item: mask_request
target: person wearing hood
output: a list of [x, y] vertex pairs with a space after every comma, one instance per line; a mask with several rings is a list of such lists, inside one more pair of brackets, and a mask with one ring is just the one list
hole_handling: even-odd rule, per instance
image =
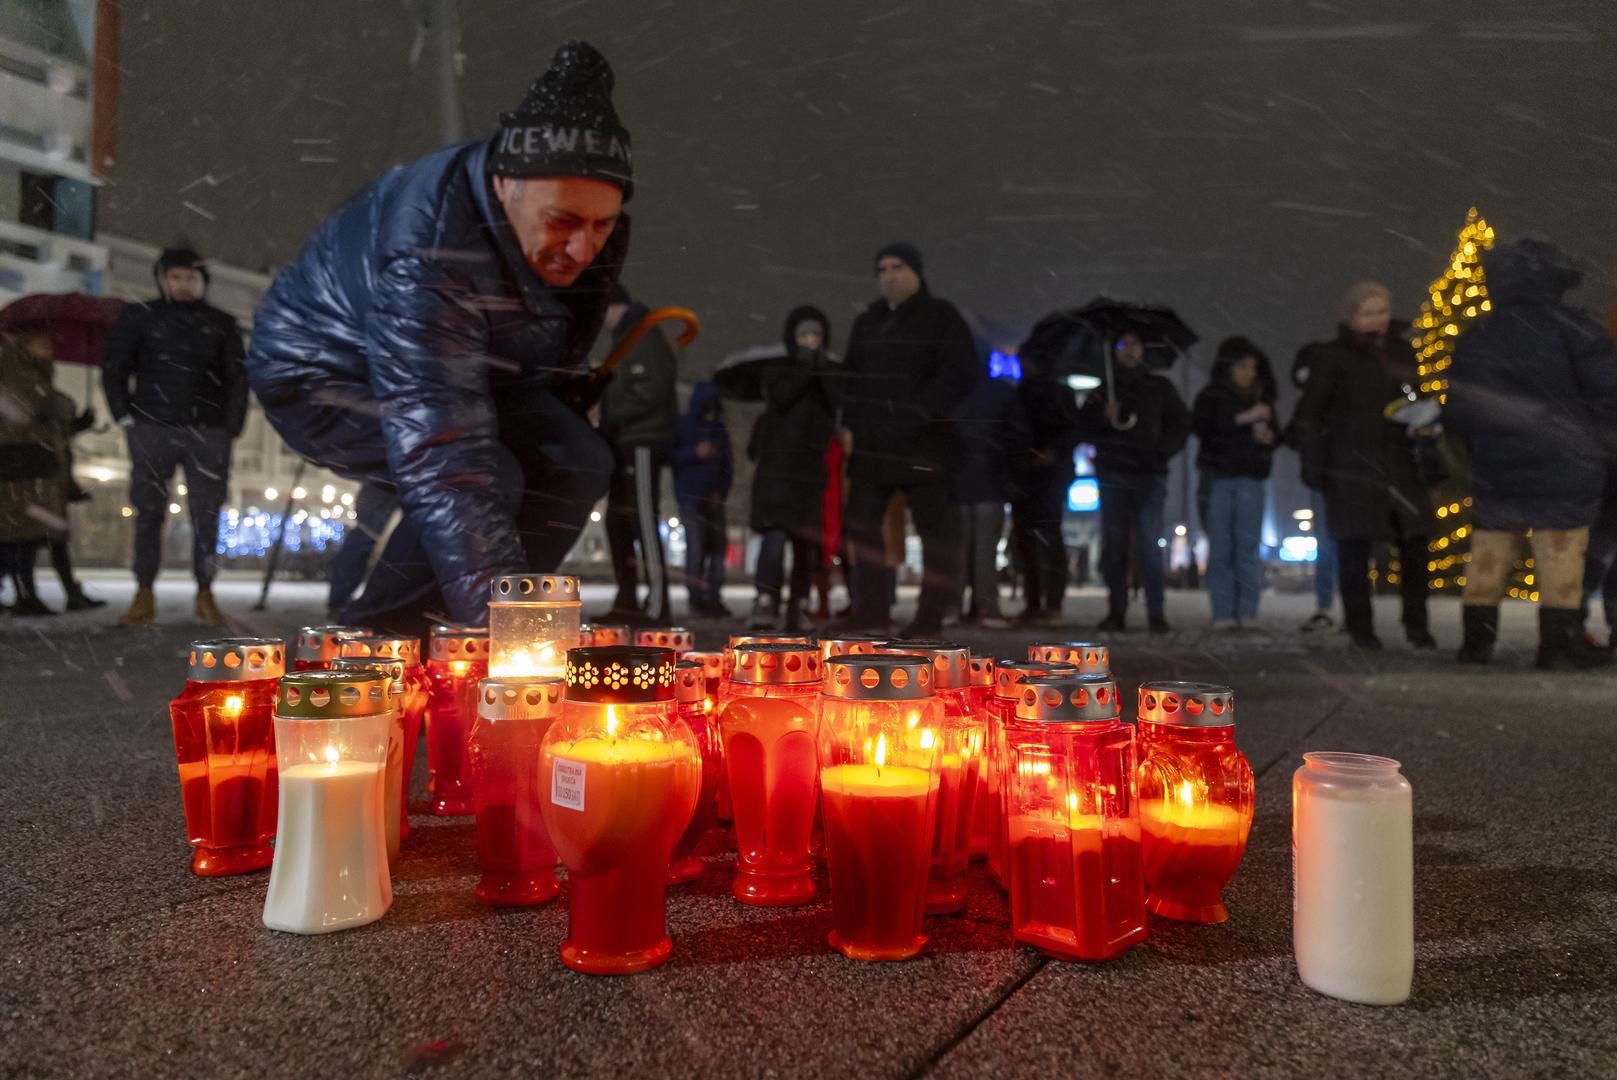
[[247, 363], [249, 377], [270, 421], [294, 451], [343, 477], [396, 494], [403, 515], [342, 621], [423, 633], [431, 615], [465, 625], [484, 622], [491, 579], [499, 573], [555, 570], [606, 490], [612, 470], [611, 449], [583, 416], [579, 390], [629, 245], [629, 220], [622, 208], [634, 190], [630, 137], [612, 104], [613, 72], [604, 57], [586, 42], [567, 41], [494, 134], [393, 168], [328, 218], [295, 261], [278, 275], [257, 311]]
[[731, 444], [717, 385], [705, 379], [694, 384], [686, 411], [677, 418], [671, 457], [675, 495], [686, 538], [686, 582], [690, 611], [706, 617], [727, 618], [731, 615], [722, 602], [727, 544], [725, 504], [733, 482], [733, 462]]
[[242, 333], [234, 317], [206, 302], [207, 270], [199, 254], [187, 248], [164, 249], [154, 267], [159, 298], [123, 307], [107, 334], [102, 362], [102, 384], [111, 415], [126, 431], [131, 464], [130, 501], [135, 513], [134, 566], [137, 588], [134, 600], [118, 621], [126, 625], [149, 624], [156, 616], [153, 587], [160, 568], [163, 527], [169, 515], [169, 485], [176, 468], [183, 468], [193, 536], [193, 571], [197, 587], [193, 614], [203, 625], [218, 626], [226, 622], [212, 595], [220, 512], [227, 494], [231, 442], [240, 435], [246, 420], [248, 383], [244, 367]]
[[1267, 481], [1277, 440], [1274, 407], [1276, 386], [1269, 360], [1257, 346], [1245, 338], [1231, 337], [1219, 345], [1208, 384], [1196, 398], [1192, 413], [1193, 427], [1199, 441], [1196, 465], [1208, 492], [1205, 526], [1209, 542], [1207, 574], [1214, 630], [1230, 630], [1256, 620], [1263, 581], [1261, 534]]
[[1583, 636], [1581, 609], [1585, 551], [1606, 483], [1617, 424], [1617, 358], [1612, 341], [1593, 317], [1564, 303], [1564, 294], [1577, 286], [1582, 276], [1567, 255], [1549, 243], [1531, 238], [1500, 244], [1481, 258], [1491, 311], [1473, 321], [1455, 343], [1443, 423], [1470, 453], [1472, 502], [1471, 556], [1464, 593], [1462, 662], [1486, 663], [1491, 659], [1498, 629], [1498, 616], [1523, 533], [1530, 533], [1535, 588], [1540, 598], [1538, 667], [1549, 669], [1582, 669], [1612, 663], [1611, 654], [1590, 644]]
[[914, 619], [902, 633], [907, 637], [935, 637], [959, 595], [962, 557], [958, 515], [950, 497], [950, 471], [956, 461], [954, 407], [978, 385], [983, 373], [968, 325], [952, 304], [931, 294], [924, 280], [921, 253], [911, 244], [898, 242], [880, 249], [873, 263], [881, 296], [855, 318], [835, 392], [852, 442], [848, 469], [850, 490], [845, 525], [854, 564], [854, 612], [847, 621], [849, 630], [888, 631], [891, 596], [886, 587], [882, 521], [892, 495], [902, 493], [921, 540], [923, 552], [922, 590]]
[[1390, 291], [1377, 282], [1356, 283], [1344, 296], [1336, 338], [1305, 346], [1308, 379], [1289, 431], [1300, 455], [1303, 484], [1324, 494], [1329, 532], [1337, 544], [1339, 583], [1346, 628], [1356, 646], [1369, 650], [1383, 648], [1374, 630], [1370, 572], [1373, 545], [1390, 541], [1398, 551], [1403, 624], [1408, 642], [1416, 649], [1436, 648], [1427, 623], [1428, 533], [1432, 510], [1428, 494], [1419, 476], [1413, 445], [1405, 427], [1387, 418], [1385, 408], [1419, 380], [1406, 324], [1393, 321]]
[[[825, 347], [829, 337], [829, 321], [820, 309], [804, 305], [790, 311], [783, 331], [785, 351], [781, 358], [766, 361], [761, 380], [765, 408], [754, 426], [747, 450], [755, 465], [751, 501], [751, 527], [761, 538], [755, 571], [756, 595], [748, 625], [753, 630], [780, 629], [801, 630], [815, 572], [823, 565], [823, 494], [828, 482], [827, 450], [834, 432], [834, 410], [828, 384], [834, 372]], [[787, 547], [791, 552], [790, 592], [783, 617], [781, 603]]]
[[1116, 385], [1110, 394], [1104, 387], [1091, 391], [1077, 414], [1076, 426], [1079, 440], [1095, 447], [1095, 470], [1100, 492], [1102, 537], [1101, 570], [1109, 591], [1109, 612], [1097, 629], [1116, 632], [1126, 629], [1130, 552], [1134, 553], [1145, 594], [1150, 633], [1165, 633], [1170, 629], [1165, 617], [1165, 580], [1162, 556], [1163, 516], [1169, 463], [1184, 447], [1192, 430], [1189, 412], [1172, 383], [1146, 366], [1144, 342], [1134, 331], [1125, 331], [1112, 341]]

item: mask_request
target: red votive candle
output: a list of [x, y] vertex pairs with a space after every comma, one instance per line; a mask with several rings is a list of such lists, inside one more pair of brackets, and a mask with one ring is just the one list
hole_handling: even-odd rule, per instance
[[687, 658], [676, 663], [675, 682], [677, 715], [692, 731], [701, 759], [701, 783], [697, 805], [689, 825], [675, 845], [668, 879], [670, 884], [681, 884], [701, 878], [705, 863], [696, 853], [701, 840], [716, 823], [719, 780], [725, 769], [717, 714], [707, 693], [704, 665], [688, 660], [693, 654], [686, 654]]
[[625, 624], [586, 623], [580, 626], [580, 646], [630, 645], [630, 628]]
[[667, 649], [674, 652], [676, 661], [686, 653], [695, 649], [695, 632], [687, 628], [669, 626], [667, 627], [647, 627], [637, 628], [632, 631], [633, 644], [638, 647]]
[[1028, 678], [1052, 675], [1077, 675], [1077, 669], [1063, 662], [1004, 661], [995, 665], [993, 694], [987, 711], [987, 789], [990, 819], [988, 823], [988, 864], [996, 884], [1002, 889], [1008, 888], [1005, 872], [1006, 821], [1003, 775], [1005, 756], [1005, 725], [1014, 713], [1015, 701], [1021, 681]]
[[817, 802], [816, 721], [821, 669], [819, 651], [812, 643], [745, 643], [735, 649], [735, 665], [718, 713], [732, 798], [738, 859], [732, 893], [740, 902], [762, 906], [787, 906], [809, 902], [814, 896], [811, 842]]
[[1234, 693], [1229, 687], [1208, 684], [1166, 681], [1141, 684], [1138, 696], [1137, 752], [1139, 813], [1148, 910], [1160, 916], [1186, 922], [1217, 923], [1229, 918], [1221, 894], [1243, 856], [1254, 813], [1255, 791], [1253, 771], [1234, 741]]
[[291, 671], [297, 672], [323, 669], [340, 655], [339, 642], [342, 638], [372, 636], [377, 632], [369, 627], [337, 625], [320, 625], [300, 627], [294, 639]]
[[991, 809], [988, 787], [989, 744], [987, 721], [989, 704], [993, 696], [995, 661], [989, 657], [972, 656], [970, 660], [969, 687], [970, 708], [981, 724], [982, 743], [978, 766], [977, 793], [973, 806], [970, 842], [970, 856], [974, 859], [987, 857], [990, 831], [995, 817]]
[[[726, 674], [726, 652], [692, 651], [681, 656], [680, 662], [693, 662], [701, 665], [705, 689], [704, 710], [711, 716], [716, 731], [717, 727], [717, 711]], [[722, 766], [722, 735], [719, 735], [720, 764], [715, 794], [716, 816], [720, 821], [729, 822], [733, 819], [727, 772]]]
[[282, 640], [267, 638], [223, 638], [192, 643], [186, 688], [169, 704], [188, 840], [193, 847], [191, 868], [198, 876], [222, 876], [262, 869], [271, 866], [278, 807], [278, 780], [273, 721], [277, 681], [284, 672], [285, 650]]
[[1133, 794], [1134, 764], [1132, 730], [1118, 719], [1118, 691], [1109, 676], [1035, 677], [1021, 682], [1012, 719], [1006, 725], [1005, 795], [1008, 831], [1007, 865], [1013, 937], [1059, 959], [1095, 961], [1113, 958], [1146, 936], [1139, 821]]
[[922, 932], [942, 756], [943, 705], [932, 695], [932, 665], [928, 657], [911, 655], [843, 655], [825, 662], [817, 739], [824, 805], [826, 859], [829, 872], [834, 929], [829, 936], [831, 944], [849, 958], [868, 961], [905, 959], [916, 955], [927, 941]]
[[562, 716], [552, 724], [540, 747], [539, 768], [545, 826], [568, 873], [569, 934], [560, 947], [562, 962], [577, 970], [597, 974], [626, 974], [647, 969], [665, 961], [673, 949], [665, 927], [666, 884], [673, 846], [691, 819], [701, 787], [701, 763], [693, 734], [675, 714], [673, 653], [667, 650], [615, 646], [572, 649], [566, 655], [566, 688]]
[[[340, 658], [371, 658], [400, 661], [403, 665], [402, 698], [394, 697], [400, 708], [403, 739], [402, 779], [400, 805], [400, 838], [408, 838], [410, 831], [408, 821], [408, 800], [417, 749], [429, 693], [429, 685], [422, 661], [420, 638], [399, 636], [379, 635], [339, 638]], [[458, 812], [469, 813], [469, 808]]]
[[430, 800], [429, 807], [436, 816], [472, 813], [476, 805], [475, 786], [469, 767], [467, 753], [468, 735], [479, 710], [479, 684], [489, 673], [489, 632], [483, 627], [438, 625], [432, 628], [429, 635], [429, 653], [425, 666], [429, 692], [426, 716]]
[[477, 694], [477, 712], [467, 736], [467, 755], [475, 803], [478, 858], [481, 876], [476, 888], [477, 899], [485, 904], [504, 906], [536, 905], [554, 897], [560, 889], [554, 872], [558, 857], [545, 826], [542, 809], [545, 793], [537, 765], [544, 736], [562, 711], [563, 680], [552, 677], [482, 679]]

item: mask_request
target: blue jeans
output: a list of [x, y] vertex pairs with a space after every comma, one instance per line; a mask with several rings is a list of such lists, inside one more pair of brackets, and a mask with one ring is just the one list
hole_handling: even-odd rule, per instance
[[1165, 605], [1162, 536], [1166, 481], [1158, 475], [1103, 474], [1098, 476], [1102, 533], [1101, 571], [1108, 588], [1110, 613], [1122, 615], [1128, 608], [1129, 558], [1132, 550], [1138, 564], [1139, 576], [1145, 592], [1148, 616], [1162, 617]]
[[1219, 621], [1256, 619], [1262, 587], [1262, 569], [1260, 555], [1262, 521], [1265, 502], [1265, 482], [1258, 478], [1218, 476], [1212, 478], [1209, 491], [1207, 527], [1209, 542], [1207, 578], [1213, 619]]
[[1324, 499], [1316, 497], [1314, 501], [1314, 517], [1312, 521], [1312, 534], [1316, 539], [1316, 560], [1314, 570], [1314, 585], [1317, 609], [1322, 612], [1328, 612], [1333, 608], [1338, 581], [1338, 555], [1336, 541], [1330, 537], [1325, 516]]
[[686, 545], [685, 581], [692, 607], [703, 606], [716, 607], [722, 603], [721, 592], [725, 577], [725, 560], [727, 545], [725, 518], [725, 503], [722, 498], [680, 502], [681, 520], [685, 527]]

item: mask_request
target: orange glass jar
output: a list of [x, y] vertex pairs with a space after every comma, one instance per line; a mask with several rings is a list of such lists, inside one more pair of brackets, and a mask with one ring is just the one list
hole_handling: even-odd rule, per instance
[[630, 645], [630, 628], [625, 624], [586, 623], [580, 626], [580, 646]]
[[364, 657], [399, 661], [403, 664], [402, 700], [395, 698], [402, 713], [403, 748], [400, 838], [407, 839], [410, 832], [408, 821], [408, 802], [416, 754], [429, 695], [429, 685], [421, 654], [420, 638], [379, 634], [339, 639], [340, 656], [346, 658]]
[[350, 637], [372, 636], [376, 631], [367, 627], [338, 625], [320, 625], [300, 627], [294, 639], [291, 670], [297, 672], [322, 669], [341, 654], [337, 644], [341, 638]]
[[1034, 677], [1078, 674], [1076, 667], [1062, 662], [1005, 661], [995, 664], [994, 695], [990, 700], [987, 715], [987, 787], [990, 819], [988, 825], [988, 864], [995, 881], [1001, 889], [1006, 889], [1005, 864], [1006, 826], [1004, 785], [1002, 780], [1005, 758], [1005, 725], [1013, 716], [1020, 683], [1025, 679]]
[[707, 694], [703, 664], [689, 661], [687, 653], [687, 659], [677, 662], [675, 674], [676, 715], [692, 730], [701, 758], [701, 783], [697, 805], [690, 823], [675, 846], [668, 878], [670, 884], [681, 884], [700, 879], [706, 865], [696, 851], [706, 834], [716, 824], [718, 780], [724, 771], [723, 744], [718, 724], [718, 714]]
[[476, 801], [475, 786], [468, 760], [468, 737], [479, 710], [479, 684], [489, 673], [489, 636], [486, 627], [438, 625], [431, 628], [425, 669], [429, 690], [426, 718], [430, 806], [431, 813], [442, 816], [472, 813]]
[[645, 627], [634, 629], [632, 633], [633, 644], [638, 647], [667, 649], [673, 651], [677, 660], [686, 653], [695, 649], [695, 633], [686, 627]]
[[988, 732], [988, 713], [994, 690], [995, 661], [990, 657], [972, 655], [970, 660], [969, 687], [969, 701], [973, 713], [980, 718], [983, 732], [983, 752], [978, 764], [977, 794], [974, 800], [970, 840], [970, 855], [973, 859], [987, 858], [990, 830], [996, 818], [991, 809], [988, 785], [988, 765], [991, 747]]
[[475, 802], [478, 859], [481, 876], [474, 893], [480, 902], [500, 906], [527, 906], [546, 902], [560, 891], [555, 872], [558, 857], [544, 825], [542, 806], [545, 793], [537, 764], [544, 736], [561, 711], [562, 681], [553, 677], [482, 679], [477, 692], [477, 712], [467, 736], [467, 756]]

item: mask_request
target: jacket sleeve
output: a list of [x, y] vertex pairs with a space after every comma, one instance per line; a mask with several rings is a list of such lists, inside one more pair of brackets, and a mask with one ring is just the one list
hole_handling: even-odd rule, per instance
[[1168, 379], [1162, 379], [1162, 388], [1160, 424], [1156, 445], [1165, 459], [1170, 459], [1184, 449], [1191, 432], [1191, 416], [1177, 390]]
[[1302, 398], [1297, 407], [1289, 430], [1291, 441], [1299, 453], [1303, 481], [1309, 488], [1320, 489], [1325, 477], [1325, 438], [1326, 418], [1340, 375], [1339, 365], [1322, 356], [1312, 362]]
[[378, 274], [366, 340], [372, 388], [381, 406], [381, 420], [388, 461], [405, 513], [419, 522], [424, 549], [444, 595], [451, 619], [480, 624], [485, 617], [488, 585], [495, 573], [521, 570], [525, 561], [500, 475], [509, 455], [498, 443], [496, 414], [489, 393], [486, 325], [473, 299], [449, 271], [425, 259], [407, 255], [393, 259]]
[[223, 427], [233, 439], [240, 436], [246, 421], [249, 388], [244, 359], [243, 339], [240, 327], [234, 318], [224, 314], [221, 320], [227, 324], [219, 360], [223, 390]]
[[141, 306], [129, 303], [120, 311], [109, 330], [104, 347], [101, 367], [104, 394], [114, 421], [121, 421], [130, 411], [129, 382], [136, 369], [141, 336]]
[[1594, 320], [1579, 318], [1579, 325], [1571, 331], [1570, 349], [1574, 375], [1582, 398], [1592, 422], [1591, 429], [1603, 442], [1601, 449], [1608, 459], [1617, 460], [1617, 349], [1612, 340]]
[[820, 376], [813, 364], [783, 359], [767, 361], [761, 380], [762, 393], [769, 411], [776, 414], [784, 414], [806, 395], [815, 389]]
[[977, 386], [983, 374], [968, 325], [953, 305], [940, 302], [940, 323], [937, 337], [938, 357], [932, 376], [916, 389], [915, 400], [918, 409], [929, 419], [947, 418], [961, 400]]
[[696, 452], [696, 443], [702, 439], [700, 425], [696, 419], [688, 413], [683, 413], [675, 420], [674, 437], [670, 449], [669, 464], [675, 468], [696, 465], [701, 461]]

